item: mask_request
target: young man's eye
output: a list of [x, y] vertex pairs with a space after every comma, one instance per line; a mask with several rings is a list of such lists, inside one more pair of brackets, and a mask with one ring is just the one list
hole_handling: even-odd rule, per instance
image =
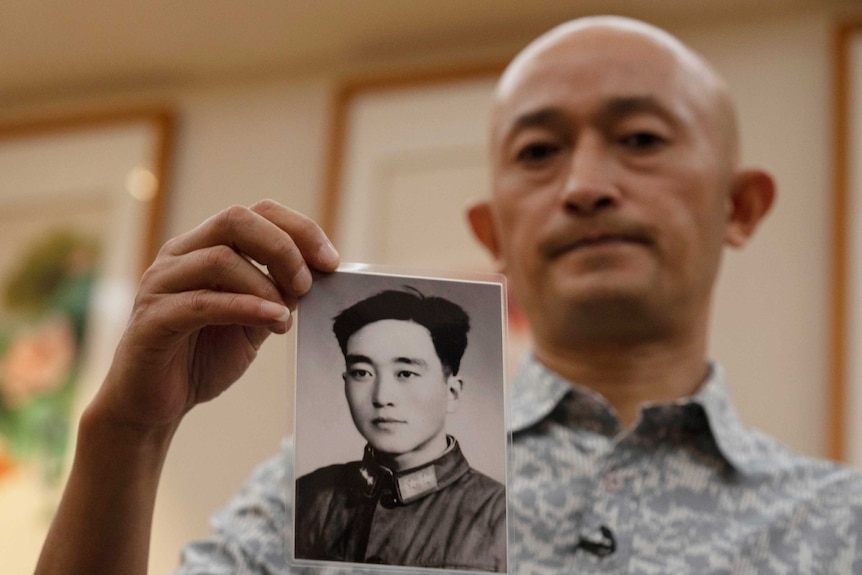
[[526, 146], [517, 154], [517, 160], [522, 163], [528, 164], [538, 164], [546, 161], [552, 158], [560, 152], [561, 148], [559, 145], [548, 142], [538, 142]]
[[418, 376], [419, 374], [415, 372], [407, 370], [400, 370], [396, 373], [396, 377], [400, 380], [404, 380], [413, 378]]
[[360, 368], [352, 368], [347, 371], [347, 377], [352, 380], [357, 381], [364, 381], [372, 378], [373, 374], [368, 370]]
[[627, 134], [619, 139], [619, 143], [625, 147], [635, 150], [650, 150], [658, 147], [666, 143], [666, 139], [662, 136], [656, 133], [647, 131], [640, 131]]

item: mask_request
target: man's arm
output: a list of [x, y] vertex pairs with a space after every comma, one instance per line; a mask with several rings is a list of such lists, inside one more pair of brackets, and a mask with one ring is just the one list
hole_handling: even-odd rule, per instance
[[161, 471], [172, 437], [186, 413], [196, 405], [216, 397], [242, 376], [269, 333], [285, 333], [292, 323], [288, 310], [311, 285], [309, 266], [327, 272], [337, 267], [338, 257], [322, 230], [308, 218], [273, 202], [263, 202], [251, 208], [234, 207], [221, 212], [188, 233], [165, 244], [151, 268], [144, 275], [129, 322], [104, 383], [82, 417], [72, 470], [56, 517], [44, 545], [36, 574], [146, 574], [152, 514]]

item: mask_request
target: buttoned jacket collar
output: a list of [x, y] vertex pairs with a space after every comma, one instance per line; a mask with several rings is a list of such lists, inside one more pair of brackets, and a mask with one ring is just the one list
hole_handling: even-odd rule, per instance
[[456, 438], [447, 435], [448, 447], [438, 458], [419, 467], [396, 472], [377, 462], [374, 453], [374, 449], [367, 444], [359, 471], [365, 484], [363, 490], [366, 496], [377, 497], [382, 491], [389, 491], [395, 504], [408, 504], [447, 487], [469, 471], [469, 465], [462, 453]]

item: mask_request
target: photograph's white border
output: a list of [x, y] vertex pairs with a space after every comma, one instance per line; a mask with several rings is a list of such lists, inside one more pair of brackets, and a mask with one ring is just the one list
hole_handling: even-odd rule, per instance
[[[499, 373], [502, 381], [500, 382], [503, 431], [501, 439], [503, 475], [504, 483], [508, 492], [509, 464], [508, 460], [511, 435], [509, 428], [509, 411], [507, 374], [505, 367], [508, 317], [505, 276], [495, 273], [434, 270], [362, 263], [342, 263], [336, 272], [388, 277], [402, 279], [418, 279], [439, 282], [490, 284], [499, 286], [500, 300], [501, 349]], [[295, 508], [295, 493], [297, 445], [298, 403], [296, 396], [300, 387], [300, 339], [302, 317], [300, 301], [295, 318], [294, 328], [297, 334], [294, 342], [297, 360], [294, 368], [295, 386], [292, 404], [294, 409], [293, 454], [285, 475], [285, 489], [287, 493], [287, 501], [291, 503], [287, 520], [291, 527], [286, 534], [285, 554], [288, 565], [312, 569], [324, 573], [332, 569], [348, 569], [357, 573], [378, 573], [407, 574], [451, 572], [451, 569], [444, 569], [381, 565], [370, 566], [362, 563], [355, 563], [303, 560], [294, 557], [294, 535], [296, 531], [294, 512]], [[507, 500], [507, 534], [509, 522], [509, 508]], [[459, 570], [458, 573], [474, 573], [467, 570]]]

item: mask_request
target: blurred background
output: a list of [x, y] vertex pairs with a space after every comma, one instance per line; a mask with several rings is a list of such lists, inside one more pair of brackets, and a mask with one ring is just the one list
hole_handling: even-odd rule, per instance
[[[326, 223], [348, 259], [446, 267], [445, 253], [468, 254], [452, 265], [490, 269], [490, 263], [469, 242], [464, 220], [439, 213], [455, 242], [441, 247], [429, 242], [423, 226], [397, 220], [438, 190], [454, 214], [485, 192], [483, 110], [495, 74], [526, 42], [557, 23], [586, 14], [612, 13], [638, 17], [668, 29], [704, 55], [725, 76], [739, 104], [744, 161], [770, 167], [780, 184], [776, 208], [748, 249], [728, 254], [718, 289], [710, 354], [724, 363], [743, 419], [808, 455], [835, 456], [829, 312], [832, 293], [833, 125], [836, 26], [854, 19], [858, 2], [833, 0], [577, 0], [294, 1], [290, 0], [86, 1], [33, 0], [0, 4], [0, 137], [13, 152], [29, 145], [26, 126], [58, 118], [80, 120], [108, 115], [140, 122], [139, 110], [173, 119], [168, 141], [144, 135], [132, 153], [161, 184], [154, 230], [156, 243], [188, 230], [223, 207], [271, 197]], [[151, 573], [166, 573], [176, 564], [182, 543], [208, 534], [208, 516], [227, 502], [257, 462], [277, 452], [281, 439], [292, 430], [293, 344], [288, 337], [272, 337], [245, 378], [215, 402], [193, 411], [177, 435], [164, 471], [151, 546]], [[27, 520], [15, 507], [21, 498], [2, 494], [17, 477], [10, 446], [0, 450], [0, 518], [0, 556], [4, 573], [32, 572], [49, 511]], [[112, 236], [143, 225], [116, 205], [104, 213], [91, 209], [101, 223], [80, 225], [113, 230], [101, 239], [111, 254]], [[113, 318], [102, 337], [109, 350], [122, 324], [132, 279], [116, 306], [101, 312]], [[76, 388], [71, 418], [97, 386], [103, 357]], [[29, 191], [0, 194], [7, 219], [19, 221]], [[442, 122], [459, 129], [443, 146], [431, 134]], [[388, 209], [383, 228], [397, 240], [368, 236], [381, 222], [376, 206]], [[399, 141], [397, 152], [378, 153], [369, 142]], [[64, 178], [52, 160], [41, 160], [41, 171]], [[51, 341], [75, 341], [58, 327]], [[86, 186], [131, 186], [116, 179]], [[0, 160], [0, 168], [8, 171], [21, 162]], [[12, 223], [1, 223], [4, 238]]]

